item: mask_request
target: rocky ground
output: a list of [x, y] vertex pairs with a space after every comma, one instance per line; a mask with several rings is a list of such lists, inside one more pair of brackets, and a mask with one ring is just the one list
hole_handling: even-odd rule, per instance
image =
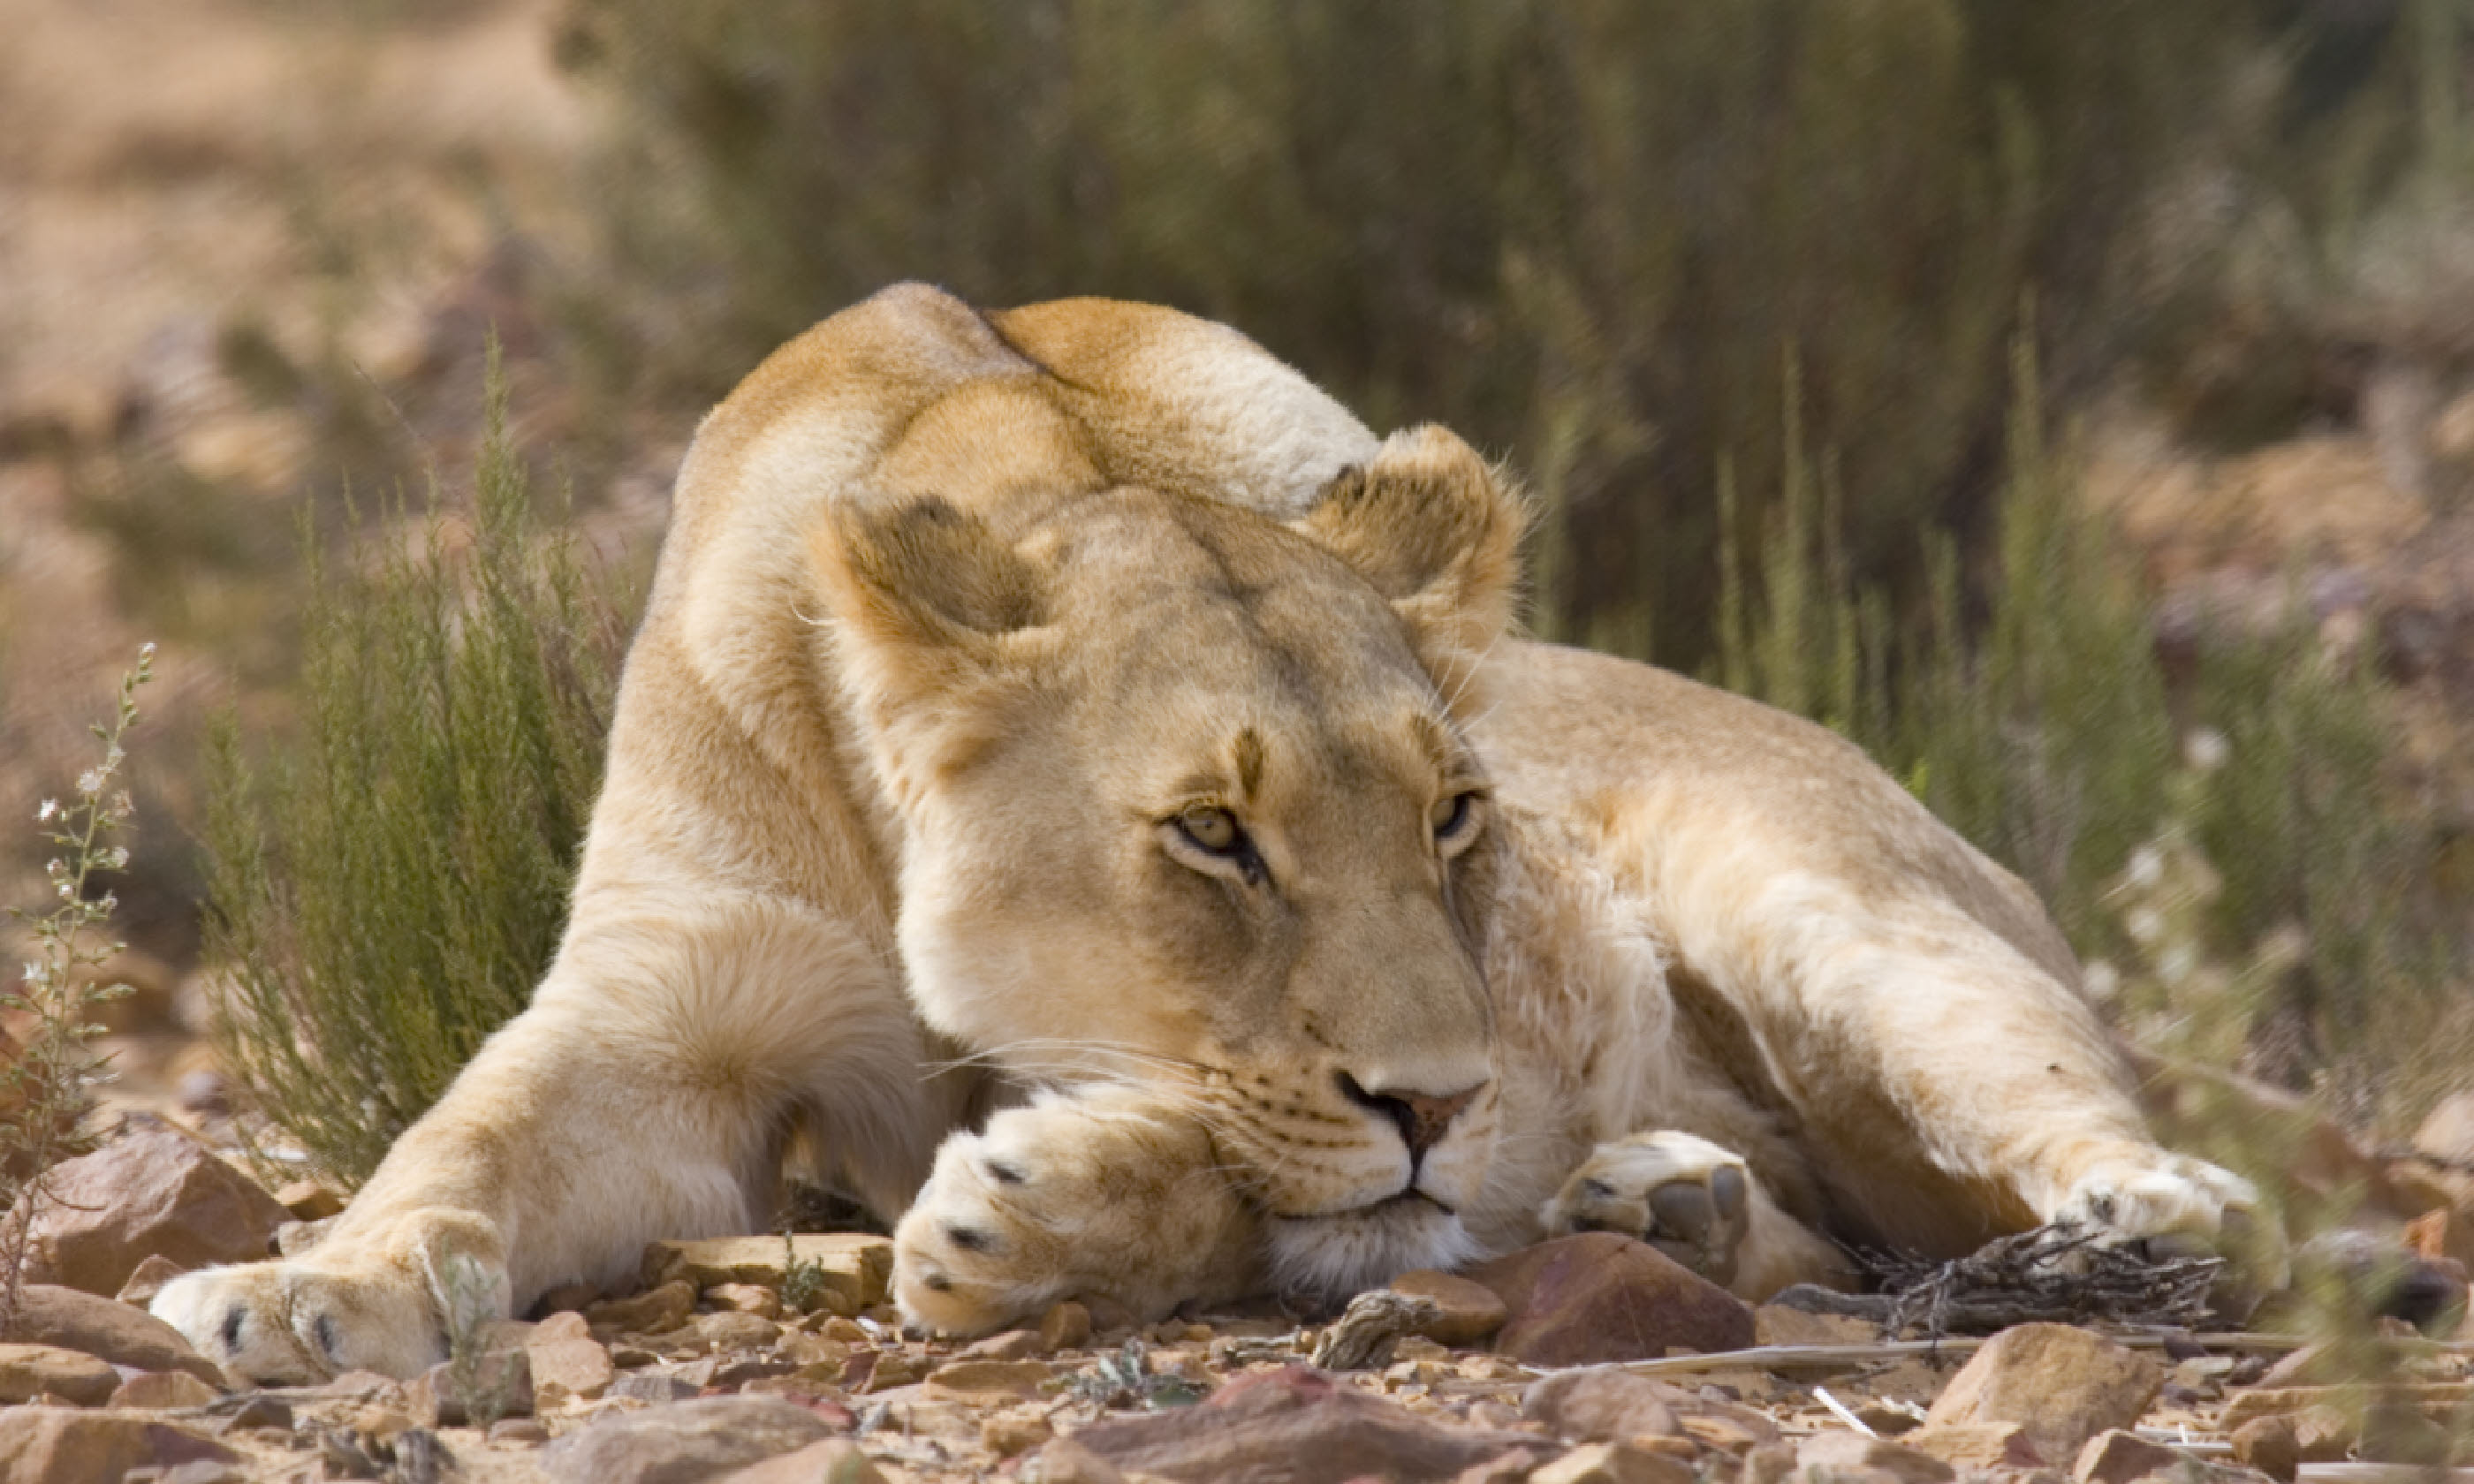
[[[1549, 1242], [1456, 1275], [1419, 1272], [1311, 1324], [1274, 1307], [1137, 1326], [1068, 1301], [1027, 1328], [967, 1343], [907, 1334], [887, 1299], [890, 1242], [853, 1233], [654, 1243], [631, 1292], [553, 1291], [532, 1316], [461, 1337], [456, 1357], [411, 1382], [357, 1372], [316, 1385], [256, 1388], [227, 1375], [139, 1306], [168, 1276], [203, 1264], [307, 1249], [342, 1203], [307, 1183], [272, 1194], [184, 1130], [140, 1117], [101, 1151], [62, 1167], [59, 1204], [36, 1223], [17, 1329], [0, 1349], [0, 1476], [16, 1484], [361, 1479], [670, 1484], [712, 1478], [858, 1484], [870, 1480], [1485, 1481], [1489, 1484], [1767, 1484], [1803, 1474], [1904, 1484], [1977, 1479], [2030, 1484], [2370, 1479], [2474, 1457], [2473, 1346], [2434, 1341], [2398, 1324], [2342, 1342], [2122, 1325], [2016, 1324], [1988, 1337], [1894, 1332], [1847, 1315], [1738, 1304], [1644, 1244], [1602, 1232]], [[2464, 1269], [2442, 1264], [2462, 1313]]]

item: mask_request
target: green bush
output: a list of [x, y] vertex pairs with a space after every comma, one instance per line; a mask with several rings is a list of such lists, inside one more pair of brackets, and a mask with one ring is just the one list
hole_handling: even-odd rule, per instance
[[488, 426], [468, 513], [431, 491], [425, 520], [390, 523], [403, 543], [357, 540], [341, 565], [325, 565], [313, 536], [302, 543], [313, 573], [293, 732], [253, 748], [230, 716], [218, 730], [209, 760], [207, 949], [223, 977], [214, 1039], [249, 1101], [302, 1147], [314, 1168], [350, 1185], [368, 1174], [392, 1140], [433, 1101], [489, 1031], [521, 1008], [554, 951], [599, 772], [631, 601], [581, 557], [559, 524], [539, 517], [523, 464], [505, 432], [503, 390], [493, 368]]

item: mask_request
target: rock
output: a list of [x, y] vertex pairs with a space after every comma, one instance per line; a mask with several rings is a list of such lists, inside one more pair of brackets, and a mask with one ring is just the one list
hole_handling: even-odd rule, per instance
[[774, 1290], [757, 1284], [740, 1283], [721, 1283], [703, 1290], [702, 1301], [718, 1308], [753, 1315], [769, 1321], [779, 1319], [784, 1311], [781, 1300]]
[[1677, 1412], [1691, 1405], [1691, 1394], [1667, 1383], [1616, 1371], [1564, 1373], [1545, 1377], [1527, 1387], [1521, 1401], [1522, 1416], [1545, 1425], [1557, 1437], [1586, 1441], [1607, 1441], [1644, 1435], [1682, 1436]]
[[312, 1180], [289, 1183], [275, 1193], [275, 1198], [297, 1221], [317, 1222], [338, 1215], [344, 1210], [344, 1200], [338, 1195]]
[[0, 1413], [0, 1476], [14, 1484], [86, 1484], [121, 1478], [132, 1470], [142, 1468], [169, 1469], [200, 1461], [237, 1467], [242, 1456], [220, 1443], [170, 1424], [133, 1413], [86, 1412], [48, 1407], [18, 1407]]
[[1032, 1330], [1016, 1329], [985, 1337], [967, 1346], [960, 1353], [960, 1358], [1011, 1361], [1034, 1358], [1043, 1353], [1045, 1348], [1038, 1333]]
[[1092, 1332], [1091, 1315], [1083, 1304], [1070, 1300], [1053, 1305], [1043, 1316], [1038, 1330], [1043, 1349], [1051, 1353], [1082, 1347], [1089, 1342]]
[[700, 1390], [695, 1384], [673, 1375], [640, 1373], [618, 1376], [607, 1387], [607, 1395], [656, 1404], [683, 1401], [694, 1398]]
[[2162, 1387], [2163, 1376], [2157, 1363], [2092, 1332], [2060, 1324], [2028, 1324], [2006, 1328], [1988, 1341], [1953, 1378], [1928, 1413], [1928, 1427], [1963, 1423], [2009, 1423], [2022, 1427], [2040, 1458], [2049, 1464], [2075, 1458], [2087, 1440], [2105, 1430], [2132, 1427]]
[[2291, 1484], [2300, 1460], [2297, 1439], [2290, 1418], [2282, 1416], [2255, 1418], [2232, 1430], [2229, 1441], [2235, 1460], [2285, 1484]]
[[[2299, 1413], [2322, 1406], [2343, 1411], [2361, 1408], [2366, 1398], [2362, 1386], [2329, 1385], [2275, 1388], [2256, 1387], [2236, 1395], [2226, 1403], [2219, 1425], [2232, 1429], [2254, 1418]], [[2366, 1399], [2376, 1407], [2411, 1407], [2435, 1418], [2445, 1418], [2453, 1411], [2474, 1404], [2474, 1382], [2391, 1384], [2375, 1389]]]
[[753, 1465], [724, 1476], [721, 1484], [885, 1484], [885, 1477], [855, 1443], [840, 1439], [828, 1439]]
[[1902, 1445], [1967, 1471], [1997, 1469], [2038, 1469], [2046, 1463], [2023, 1427], [2009, 1423], [1959, 1423], [1924, 1426], [1901, 1436]]
[[557, 1285], [546, 1291], [535, 1303], [533, 1311], [548, 1318], [564, 1312], [580, 1313], [601, 1297], [599, 1290], [591, 1284], [572, 1282]]
[[143, 1308], [166, 1282], [187, 1270], [160, 1255], [149, 1255], [136, 1267], [115, 1295], [115, 1302]]
[[1872, 1343], [1877, 1337], [1877, 1328], [1872, 1322], [1848, 1315], [1812, 1313], [1777, 1304], [1764, 1304], [1754, 1308], [1755, 1342], [1761, 1346], [1806, 1345], [1860, 1345]]
[[982, 1445], [1002, 1458], [1009, 1458], [1044, 1445], [1053, 1435], [1053, 1426], [1046, 1417], [1034, 1413], [1000, 1412], [985, 1418], [981, 1426]]
[[683, 1279], [699, 1290], [728, 1283], [761, 1285], [781, 1292], [788, 1283], [787, 1261], [794, 1256], [804, 1274], [813, 1274], [820, 1298], [808, 1305], [853, 1313], [888, 1300], [893, 1246], [888, 1238], [862, 1233], [799, 1233], [787, 1241], [779, 1235], [651, 1243], [645, 1250], [642, 1275], [648, 1287]]
[[486, 1436], [493, 1445], [515, 1447], [535, 1447], [546, 1442], [550, 1436], [547, 1430], [536, 1418], [522, 1417], [503, 1420], [490, 1425]]
[[1902, 1484], [1945, 1484], [1955, 1477], [1955, 1470], [1942, 1459], [1903, 1445], [1851, 1431], [1824, 1431], [1807, 1438], [1797, 1447], [1796, 1463], [1800, 1470], [1827, 1474], [1832, 1472], [1861, 1473], [1878, 1471]]
[[120, 1384], [119, 1375], [110, 1364], [81, 1352], [39, 1344], [0, 1343], [0, 1403], [21, 1403], [51, 1393], [80, 1406], [104, 1405]]
[[1549, 1453], [1534, 1448], [1508, 1452], [1471, 1467], [1453, 1478], [1452, 1484], [1526, 1484], [1536, 1470], [1548, 1459]]
[[406, 1387], [406, 1409], [412, 1418], [426, 1426], [485, 1426], [506, 1417], [527, 1415], [534, 1406], [534, 1386], [527, 1350], [497, 1350], [479, 1355], [460, 1368], [454, 1360], [436, 1365]]
[[662, 1334], [684, 1325], [693, 1309], [697, 1289], [684, 1280], [665, 1282], [631, 1298], [599, 1301], [588, 1306], [583, 1313], [590, 1324], [640, 1334]]
[[2196, 1471], [2196, 1461], [2174, 1448], [2144, 1439], [2129, 1430], [2112, 1429], [2092, 1438], [2082, 1447], [2073, 1470], [2074, 1484], [2128, 1484], [2152, 1473], [2178, 1473], [2187, 1466]]
[[1396, 1277], [1388, 1286], [1398, 1292], [1433, 1301], [1442, 1312], [1440, 1319], [1429, 1322], [1421, 1331], [1429, 1338], [1451, 1347], [1478, 1346], [1501, 1328], [1509, 1315], [1502, 1300], [1492, 1289], [1468, 1279], [1434, 1270], [1416, 1270]]
[[1495, 1339], [1494, 1349], [1528, 1365], [1554, 1367], [1661, 1357], [1673, 1346], [1708, 1352], [1748, 1348], [1756, 1335], [1750, 1307], [1644, 1243], [1609, 1233], [1586, 1233], [1540, 1244], [1470, 1269], [1466, 1276], [1496, 1293], [1510, 1316]]
[[[244, 1465], [205, 1459], [196, 1459], [154, 1472], [154, 1484], [251, 1484]], [[133, 1484], [147, 1476], [148, 1471], [141, 1470], [125, 1476], [125, 1484]]]
[[218, 1391], [193, 1376], [181, 1371], [141, 1373], [121, 1383], [109, 1397], [107, 1404], [114, 1408], [148, 1410], [186, 1409], [204, 1407], [218, 1400]]
[[772, 1344], [782, 1333], [780, 1325], [753, 1313], [730, 1311], [696, 1316], [691, 1328], [713, 1351], [721, 1352], [761, 1348]]
[[1194, 1484], [1338, 1484], [1369, 1474], [1397, 1481], [1448, 1480], [1468, 1468], [1517, 1448], [1536, 1448], [1538, 1440], [1525, 1433], [1443, 1427], [1383, 1399], [1335, 1383], [1331, 1376], [1300, 1366], [1238, 1377], [1202, 1403], [1145, 1417], [1104, 1421], [1079, 1430], [1072, 1441], [1127, 1473], [1147, 1473]]
[[261, 1258], [287, 1212], [254, 1183], [185, 1136], [160, 1128], [143, 1131], [55, 1167], [48, 1200], [32, 1224], [27, 1279], [106, 1296], [117, 1293], [148, 1256], [161, 1256], [187, 1268]]
[[181, 1370], [221, 1389], [229, 1386], [228, 1378], [214, 1362], [199, 1354], [176, 1328], [139, 1308], [80, 1290], [46, 1284], [29, 1284], [21, 1288], [16, 1339], [76, 1350], [120, 1366], [148, 1371]]
[[1043, 1396], [1042, 1385], [1055, 1375], [1050, 1365], [1034, 1360], [1008, 1361], [978, 1359], [960, 1359], [941, 1365], [928, 1375], [927, 1383], [930, 1397], [985, 1404], [1002, 1400], [1035, 1400]]
[[1034, 1462], [1035, 1473], [1025, 1473], [1040, 1484], [1126, 1484], [1125, 1474], [1113, 1465], [1072, 1438], [1060, 1438], [1044, 1445]]
[[830, 1424], [809, 1409], [780, 1400], [733, 1396], [689, 1400], [638, 1412], [601, 1412], [587, 1425], [553, 1441], [537, 1455], [543, 1472], [557, 1484], [671, 1484], [712, 1477], [822, 1442], [833, 1432]]
[[1694, 1484], [1695, 1470], [1681, 1460], [1618, 1443], [1586, 1444], [1535, 1470], [1528, 1476], [1529, 1484]]
[[[534, 1388], [536, 1408], [569, 1398], [594, 1400], [602, 1396], [615, 1381], [617, 1372], [607, 1350], [586, 1335], [567, 1335], [545, 1340], [537, 1337], [527, 1349], [530, 1376]], [[555, 1400], [546, 1397], [550, 1388], [557, 1388], [560, 1394]]]

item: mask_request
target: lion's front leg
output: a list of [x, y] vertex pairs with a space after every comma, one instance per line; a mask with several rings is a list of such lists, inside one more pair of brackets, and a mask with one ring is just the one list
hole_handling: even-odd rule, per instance
[[1052, 1303], [1074, 1298], [1103, 1301], [1140, 1322], [1164, 1317], [1181, 1303], [1225, 1301], [1254, 1290], [1262, 1277], [1263, 1233], [1257, 1217], [1222, 1168], [1206, 1131], [1184, 1113], [1135, 1089], [1108, 1089], [1050, 1095], [993, 1115], [982, 1133], [957, 1132], [940, 1147], [932, 1176], [895, 1231], [895, 1293], [906, 1317], [934, 1330], [969, 1336], [1033, 1320]]
[[1754, 1303], [1800, 1281], [1845, 1285], [1854, 1271], [1838, 1248], [1782, 1210], [1740, 1156], [1696, 1135], [1668, 1130], [1640, 1133], [1599, 1145], [1548, 1204], [1542, 1215], [1550, 1235], [1587, 1231], [1610, 1231], [1645, 1240], [1710, 1281]]

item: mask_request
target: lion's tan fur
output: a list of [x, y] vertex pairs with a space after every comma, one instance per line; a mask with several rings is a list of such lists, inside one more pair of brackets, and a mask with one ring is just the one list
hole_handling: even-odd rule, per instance
[[[1747, 1294], [1837, 1271], [1830, 1233], [1940, 1252], [2063, 1213], [2138, 1233], [2213, 1226], [2238, 1185], [2150, 1145], [2064, 946], [2028, 891], [1945, 829], [1854, 749], [1805, 722], [1652, 669], [1508, 637], [1522, 507], [1499, 475], [1439, 429], [1379, 439], [1233, 331], [1154, 308], [1079, 299], [985, 316], [934, 290], [903, 286], [835, 317], [772, 356], [707, 420], [686, 461], [649, 609], [631, 655], [566, 941], [530, 1008], [497, 1034], [309, 1255], [176, 1281], [156, 1307], [235, 1369], [270, 1376], [428, 1364], [453, 1296], [500, 1312], [561, 1281], [622, 1280], [645, 1239], [761, 1230], [794, 1147], [902, 1223], [902, 1301], [923, 1322], [982, 1329], [1080, 1290], [1145, 1311], [1277, 1282], [1332, 1291], [1581, 1225], [1638, 1222], [1656, 1189], [1749, 1166], [1750, 1210], [1715, 1270]], [[1173, 824], [1196, 801], [1230, 810], [1261, 847], [1250, 865], [1197, 855]], [[1421, 1162], [1403, 1147], [1412, 1106], [1445, 1130]], [[1469, 789], [1473, 823], [1447, 844], [1429, 829]]]

